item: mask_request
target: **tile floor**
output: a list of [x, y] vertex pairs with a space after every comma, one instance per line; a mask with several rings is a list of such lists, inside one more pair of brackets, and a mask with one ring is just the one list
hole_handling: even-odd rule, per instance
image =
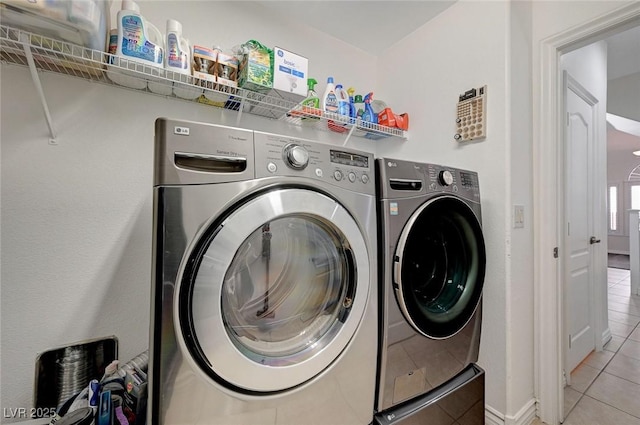
[[594, 352], [571, 373], [572, 385], [565, 388], [565, 410], [568, 414], [563, 424], [568, 425], [640, 425], [640, 296], [630, 296], [630, 270], [608, 268], [609, 324], [613, 337], [602, 352]]

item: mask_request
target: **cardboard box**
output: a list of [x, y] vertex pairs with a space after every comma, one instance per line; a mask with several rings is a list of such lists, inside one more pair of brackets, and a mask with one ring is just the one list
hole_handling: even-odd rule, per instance
[[237, 81], [238, 77], [238, 59], [234, 56], [222, 52], [218, 52], [216, 62], [215, 71], [216, 81], [224, 86], [237, 87], [238, 85]]
[[297, 102], [302, 100], [307, 96], [308, 63], [308, 59], [301, 56], [278, 47], [274, 47], [273, 88], [281, 98]]
[[193, 54], [192, 65], [193, 69], [192, 76], [201, 80], [208, 81], [215, 83], [216, 82], [215, 73], [215, 67], [218, 51], [217, 50], [202, 46], [194, 45], [193, 48]]

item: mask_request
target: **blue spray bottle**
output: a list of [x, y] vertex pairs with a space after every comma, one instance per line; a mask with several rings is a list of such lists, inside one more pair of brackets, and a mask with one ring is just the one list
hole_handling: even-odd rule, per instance
[[364, 101], [365, 105], [365, 109], [364, 113], [362, 117], [363, 121], [372, 123], [377, 125], [378, 121], [378, 116], [373, 110], [371, 103], [373, 99], [373, 92], [370, 92], [365, 96]]

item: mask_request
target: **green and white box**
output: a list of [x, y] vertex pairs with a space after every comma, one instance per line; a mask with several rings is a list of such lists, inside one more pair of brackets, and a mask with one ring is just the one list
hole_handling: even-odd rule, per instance
[[261, 93], [268, 93], [273, 87], [273, 79], [271, 63], [271, 50], [257, 43], [253, 44], [246, 42], [246, 49], [239, 66], [239, 70], [238, 85], [245, 89]]

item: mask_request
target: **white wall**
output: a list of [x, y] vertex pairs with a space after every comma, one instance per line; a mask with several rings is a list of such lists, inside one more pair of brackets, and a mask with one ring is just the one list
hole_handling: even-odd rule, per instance
[[[155, 119], [160, 116], [232, 125], [236, 125], [237, 113], [226, 113], [221, 109], [149, 95], [50, 73], [40, 74], [58, 136], [58, 146], [49, 145], [47, 127], [27, 69], [4, 64], [1, 68], [1, 167], [2, 282], [1, 317], [2, 348], [1, 403], [4, 408], [32, 407], [35, 356], [47, 349], [94, 337], [116, 335], [120, 341], [120, 358], [125, 362], [148, 347], [151, 260], [153, 133]], [[362, 90], [376, 90], [376, 58], [338, 40], [301, 25], [287, 23], [285, 18], [243, 3], [203, 2], [142, 2], [141, 9], [147, 18], [160, 24], [168, 16], [182, 21], [185, 35], [195, 42], [207, 45], [219, 44], [225, 47], [255, 38], [267, 45], [277, 44], [310, 58], [310, 75], [323, 82], [329, 74], [346, 84], [358, 84]], [[330, 143], [342, 143], [343, 139], [326, 132], [312, 133], [245, 114], [240, 126], [304, 136], [319, 135]], [[372, 149], [372, 142], [363, 139], [350, 142], [351, 146]]]
[[636, 121], [640, 121], [640, 72], [632, 74], [608, 81], [608, 112], [612, 114], [624, 117]]
[[[533, 231], [532, 150], [532, 131], [530, 118], [532, 113], [531, 36], [532, 27], [531, 14], [531, 2], [511, 2], [512, 11], [510, 23], [511, 35], [509, 45], [508, 111], [505, 124], [509, 130], [508, 150], [510, 154], [507, 166], [508, 175], [505, 177], [509, 196], [506, 200], [506, 221], [505, 225], [507, 246], [506, 261], [508, 297], [506, 317], [507, 335], [507, 408], [505, 412], [505, 423], [526, 423], [535, 410], [534, 394], [534, 321], [533, 260]], [[513, 228], [512, 217], [514, 204], [524, 206], [524, 228]]]

